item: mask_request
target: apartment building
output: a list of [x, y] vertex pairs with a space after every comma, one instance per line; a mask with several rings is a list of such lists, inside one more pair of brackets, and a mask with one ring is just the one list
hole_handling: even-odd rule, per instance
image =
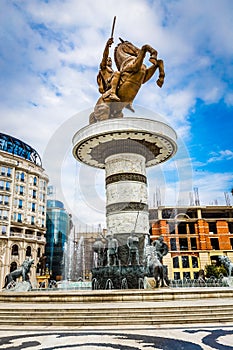
[[31, 272], [31, 280], [36, 282], [36, 274], [40, 257], [44, 254], [46, 226], [46, 202], [48, 178], [42, 166], [41, 159], [38, 153], [33, 148], [22, 141], [12, 136], [0, 133], [0, 278], [1, 288], [4, 284], [4, 280], [6, 275], [20, 266], [27, 257], [32, 257], [35, 262]]

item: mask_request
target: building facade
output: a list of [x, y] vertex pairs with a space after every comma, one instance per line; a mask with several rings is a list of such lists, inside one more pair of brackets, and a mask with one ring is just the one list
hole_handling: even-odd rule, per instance
[[69, 236], [70, 231], [72, 223], [71, 222], [71, 218], [68, 212], [65, 210], [64, 205], [61, 201], [55, 200], [47, 200], [47, 210], [46, 227], [47, 227], [45, 252], [46, 258], [46, 263], [50, 273], [51, 278], [58, 281], [62, 279], [63, 272], [64, 268], [64, 252], [65, 244]]
[[153, 241], [161, 235], [164, 237], [164, 241], [168, 246], [169, 252], [164, 258], [163, 263], [168, 266], [169, 279], [180, 279], [187, 278], [196, 279], [200, 269], [204, 269], [206, 265], [217, 263], [219, 255], [226, 255], [233, 261], [233, 206], [208, 206], [176, 207], [161, 207], [154, 209], [150, 209], [149, 215], [150, 219], [150, 228], [151, 240]]
[[34, 265], [31, 270], [31, 281], [36, 283], [36, 274], [38, 270], [39, 261], [44, 252], [46, 227], [46, 200], [48, 177], [44, 172], [39, 154], [30, 146], [20, 140], [5, 134], [0, 133], [0, 284], [0, 289], [4, 284], [5, 275], [22, 265], [24, 260], [30, 257], [34, 258]]

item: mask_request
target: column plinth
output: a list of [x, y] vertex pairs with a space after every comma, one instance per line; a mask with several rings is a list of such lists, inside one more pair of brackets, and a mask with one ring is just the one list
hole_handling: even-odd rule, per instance
[[172, 157], [175, 153], [177, 149], [176, 142], [176, 133], [172, 128], [163, 122], [141, 118], [125, 118], [119, 119], [111, 119], [99, 122], [85, 127], [77, 132], [73, 138], [73, 155], [79, 161], [90, 166], [102, 169], [105, 169], [106, 193], [106, 217], [107, 229], [112, 232], [119, 241], [120, 244], [125, 244], [127, 238], [133, 229], [138, 236], [143, 236], [149, 233], [149, 225], [148, 202], [146, 168], [164, 162]]

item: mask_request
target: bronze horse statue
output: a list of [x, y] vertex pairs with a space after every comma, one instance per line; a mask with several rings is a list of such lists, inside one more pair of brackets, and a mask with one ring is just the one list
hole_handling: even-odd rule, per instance
[[164, 267], [158, 256], [157, 252], [153, 246], [148, 246], [146, 247], [145, 256], [145, 268], [147, 273], [149, 277], [154, 277], [155, 282], [155, 286], [156, 288], [165, 286], [165, 279], [166, 277], [164, 271]]
[[[114, 118], [122, 118], [123, 116], [122, 110], [126, 107], [133, 111], [132, 103], [138, 92], [142, 84], [146, 83], [154, 74], [157, 69], [159, 69], [159, 77], [157, 80], [157, 86], [162, 87], [165, 75], [163, 61], [157, 58], [157, 51], [149, 45], [143, 45], [140, 49], [131, 43], [120, 38], [121, 43], [116, 46], [114, 53], [115, 62], [118, 70], [119, 80], [116, 87], [116, 94], [119, 98], [119, 102], [110, 100], [112, 99], [108, 95], [104, 94], [98, 99], [93, 113], [91, 113], [89, 120], [90, 124], [103, 120]], [[153, 64], [148, 68], [143, 62], [147, 53], [151, 54], [150, 55], [149, 61]]]

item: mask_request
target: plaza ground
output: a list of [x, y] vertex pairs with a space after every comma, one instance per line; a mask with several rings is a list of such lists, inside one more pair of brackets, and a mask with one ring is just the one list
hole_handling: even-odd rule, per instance
[[[1, 303], [1, 311], [11, 309], [17, 312], [24, 308], [28, 313], [28, 317], [22, 322], [14, 323], [10, 325], [10, 317], [6, 318], [6, 323], [0, 325], [0, 350], [19, 350], [23, 349], [32, 350], [52, 349], [105, 350], [111, 349], [118, 350], [152, 350], [156, 349], [171, 350], [208, 350], [212, 349], [225, 350], [233, 350], [233, 322], [198, 322], [198, 314], [194, 320], [190, 323], [184, 320], [188, 313], [182, 311], [185, 306], [190, 308], [195, 307], [197, 311], [205, 308], [222, 307], [226, 306], [226, 311], [232, 304], [232, 298], [207, 298], [195, 300], [187, 300], [144, 302], [129, 302], [69, 303], [26, 303]], [[154, 319], [155, 324], [136, 324], [132, 321], [128, 322], [126, 317], [126, 324], [115, 324], [110, 326], [105, 323], [102, 327], [97, 321], [95, 326], [93, 322], [89, 326], [75, 325], [70, 324], [65, 326], [43, 325], [43, 319], [39, 325], [32, 325], [26, 323], [26, 319], [30, 320], [33, 310], [37, 310], [37, 312], [60, 308], [64, 307], [64, 318], [75, 317], [71, 315], [73, 310], [84, 308], [84, 304], [86, 309], [90, 313], [102, 307], [102, 313], [113, 312], [114, 309], [127, 308], [135, 311], [137, 307], [149, 310], [156, 308], [165, 307], [170, 311], [176, 305], [176, 311], [173, 311], [178, 318], [178, 323], [174, 321], [161, 324]], [[212, 309], [213, 316], [215, 316], [215, 309]], [[84, 322], [88, 322], [86, 317]]]

